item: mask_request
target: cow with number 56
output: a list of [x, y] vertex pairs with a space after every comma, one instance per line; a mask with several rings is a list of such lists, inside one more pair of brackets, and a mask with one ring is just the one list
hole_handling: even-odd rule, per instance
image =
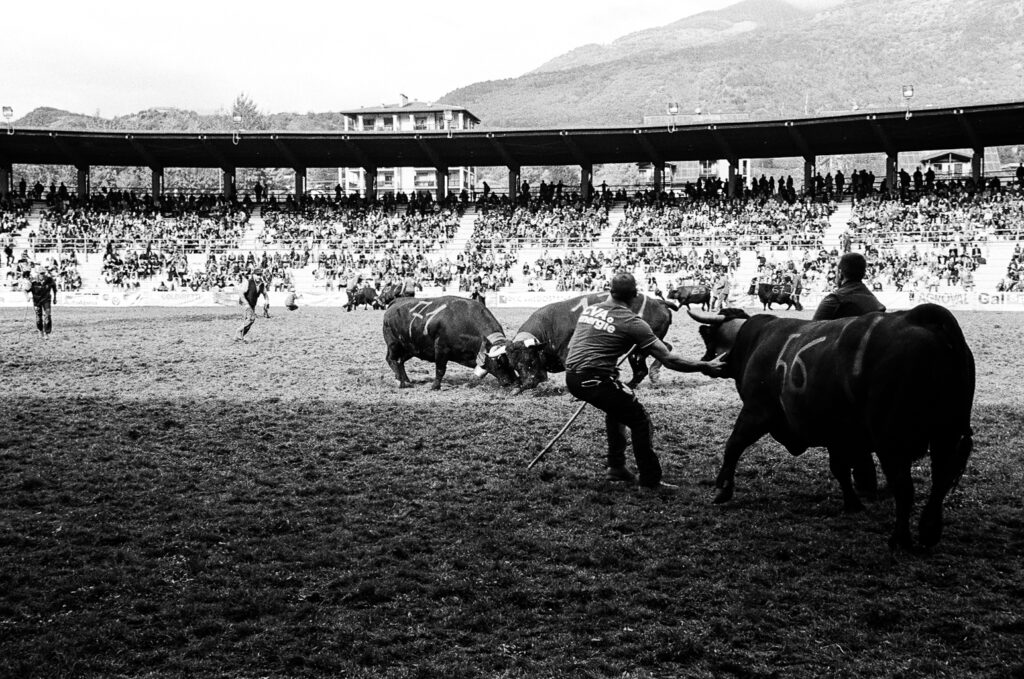
[[489, 373], [494, 375], [502, 386], [509, 386], [517, 382], [517, 375], [510, 365], [506, 350], [507, 340], [502, 326], [481, 303], [463, 297], [446, 296], [432, 299], [408, 298], [398, 297], [386, 310], [383, 320], [383, 334], [387, 349], [386, 359], [402, 389], [412, 387], [404, 366], [406, 360], [415, 357], [435, 364], [435, 375], [431, 389], [439, 389], [449, 361], [474, 368], [477, 377], [482, 378]]
[[876, 312], [857, 317], [825, 321], [805, 321], [762, 314], [751, 317], [739, 309], [725, 309], [716, 314], [691, 311], [690, 316], [704, 325], [699, 328], [706, 347], [705, 359], [727, 352], [725, 376], [733, 378], [743, 405], [725, 447], [723, 463], [716, 481], [718, 503], [733, 498], [735, 470], [742, 451], [768, 433], [796, 456], [813, 446], [827, 447], [832, 472], [841, 486], [847, 511], [863, 508], [851, 482], [851, 469], [859, 490], [873, 491], [876, 483], [872, 452], [877, 456], [894, 497], [896, 517], [890, 548], [911, 546], [909, 521], [915, 499], [911, 463], [930, 453], [932, 487], [919, 521], [919, 541], [925, 546], [935, 546], [942, 534], [942, 501], [963, 475], [973, 445], [971, 415], [975, 385], [975, 361], [957, 321], [947, 309], [931, 303], [896, 313]]

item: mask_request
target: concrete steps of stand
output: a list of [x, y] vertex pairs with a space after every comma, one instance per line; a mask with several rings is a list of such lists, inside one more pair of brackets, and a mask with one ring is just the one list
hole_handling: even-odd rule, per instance
[[425, 259], [432, 263], [447, 258], [453, 261], [457, 255], [465, 251], [466, 244], [472, 235], [477, 214], [475, 204], [469, 204], [460, 219], [458, 228], [453, 236], [445, 245], [425, 254]]
[[849, 201], [845, 200], [837, 204], [837, 210], [830, 215], [829, 222], [829, 227], [823, 232], [823, 245], [825, 250], [830, 251], [833, 249], [840, 250], [840, 243], [842, 234], [847, 230], [849, 221], [853, 213], [852, 198]]
[[980, 266], [974, 273], [975, 291], [994, 293], [998, 284], [1006, 275], [1008, 266], [1018, 241], [1001, 241], [990, 241], [981, 248], [986, 258], [986, 263]]

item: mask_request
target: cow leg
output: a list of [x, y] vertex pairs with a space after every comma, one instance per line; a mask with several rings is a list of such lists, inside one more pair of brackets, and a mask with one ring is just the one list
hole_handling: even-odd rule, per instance
[[662, 366], [661, 362], [656, 360], [652, 360], [649, 371], [649, 378], [653, 385], [660, 381], [660, 374]]
[[413, 386], [407, 375], [404, 365], [406, 359], [394, 345], [389, 345], [386, 356], [386, 360], [399, 383], [399, 388], [409, 388]]
[[879, 450], [878, 455], [889, 486], [892, 491], [894, 499], [896, 516], [894, 529], [889, 541], [890, 550], [894, 550], [898, 547], [909, 549], [912, 545], [909, 523], [914, 501], [914, 489], [910, 466], [909, 457], [898, 451], [885, 451]]
[[855, 491], [851, 478], [851, 457], [848, 452], [838, 448], [829, 447], [828, 450], [830, 470], [839, 484], [842, 491], [844, 502], [844, 512], [857, 512], [865, 510]]
[[745, 449], [754, 443], [768, 432], [767, 422], [752, 410], [744, 406], [739, 415], [733, 429], [726, 443], [722, 466], [716, 479], [716, 487], [720, 490], [713, 501], [717, 504], [726, 502], [732, 499], [735, 487], [735, 472], [738, 461]]
[[850, 461], [852, 468], [855, 487], [859, 493], [873, 500], [877, 494], [877, 476], [873, 457], [871, 451], [864, 451], [862, 452], [853, 454]]
[[954, 439], [947, 439], [941, 442], [933, 442], [931, 452], [931, 460], [932, 478], [930, 494], [919, 521], [919, 540], [924, 547], [933, 547], [941, 538], [943, 523], [942, 513], [945, 496], [956, 485], [963, 473], [974, 442], [969, 433], [954, 444], [948, 442]]
[[633, 375], [630, 381], [627, 385], [631, 388], [635, 388], [649, 373], [647, 366], [646, 358], [641, 354], [637, 352], [633, 352], [629, 354], [628, 359]]
[[435, 377], [431, 387], [432, 390], [440, 390], [441, 382], [446, 372], [448, 357], [447, 348], [438, 338], [435, 342], [434, 360], [435, 362]]

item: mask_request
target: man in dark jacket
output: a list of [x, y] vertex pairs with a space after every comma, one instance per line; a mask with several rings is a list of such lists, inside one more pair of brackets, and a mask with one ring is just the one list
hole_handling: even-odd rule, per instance
[[814, 315], [813, 320], [829, 320], [857, 316], [876, 311], [885, 311], [885, 308], [863, 282], [867, 266], [865, 258], [860, 253], [846, 253], [840, 259], [838, 269], [838, 286], [836, 290], [823, 298]]
[[30, 296], [35, 309], [36, 323], [41, 339], [47, 339], [52, 330], [51, 304], [56, 303], [57, 291], [56, 285], [52, 277], [44, 269], [37, 269], [30, 280], [26, 291]]

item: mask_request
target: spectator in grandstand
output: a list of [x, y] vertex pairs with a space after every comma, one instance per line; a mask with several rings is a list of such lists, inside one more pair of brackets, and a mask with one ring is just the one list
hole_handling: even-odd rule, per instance
[[32, 302], [35, 310], [36, 324], [41, 339], [47, 340], [52, 331], [52, 320], [51, 305], [57, 302], [57, 288], [53, 279], [45, 269], [39, 267], [33, 274], [30, 280], [26, 291]]
[[876, 311], [885, 311], [885, 308], [863, 282], [868, 263], [862, 254], [853, 252], [844, 254], [840, 259], [838, 267], [838, 288], [823, 298], [814, 315], [812, 320], [828, 320], [861, 315]]
[[262, 270], [257, 268], [252, 273], [242, 284], [239, 289], [239, 303], [243, 308], [242, 324], [235, 336], [235, 342], [242, 342], [256, 320], [256, 307], [261, 297], [269, 304], [269, 297], [262, 276]]

